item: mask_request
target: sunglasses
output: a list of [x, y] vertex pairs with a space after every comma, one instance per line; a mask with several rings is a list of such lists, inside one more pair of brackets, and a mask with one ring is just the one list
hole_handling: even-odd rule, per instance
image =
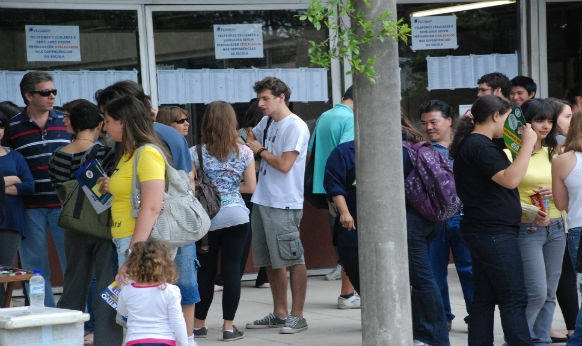
[[183, 118], [181, 119], [175, 120], [174, 122], [178, 124], [183, 124], [187, 121], [189, 120], [187, 118]]
[[53, 90], [44, 89], [46, 90], [31, 91], [30, 94], [34, 94], [36, 93], [43, 97], [49, 97], [51, 93], [56, 96], [57, 94], [57, 89], [51, 89]]

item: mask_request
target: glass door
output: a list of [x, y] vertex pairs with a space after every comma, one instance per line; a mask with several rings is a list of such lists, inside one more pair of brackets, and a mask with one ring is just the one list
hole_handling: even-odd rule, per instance
[[20, 106], [24, 105], [18, 84], [27, 70], [42, 70], [52, 73], [58, 93], [55, 105], [59, 106], [75, 99], [82, 98], [94, 101], [94, 92], [118, 80], [129, 79], [142, 83], [138, 32], [138, 11], [125, 9], [111, 10], [55, 9], [35, 9], [1, 8], [0, 13], [0, 36], [2, 40], [3, 48], [0, 53], [0, 100], [4, 101], [9, 100]]
[[552, 97], [563, 98], [567, 98], [573, 93], [580, 97], [582, 86], [582, 1], [556, 2], [551, 1], [546, 3], [547, 53], [548, 89], [548, 95]]
[[306, 121], [312, 120], [331, 107], [331, 85], [329, 73], [323, 69], [313, 69], [309, 67], [308, 49], [310, 40], [320, 41], [326, 38], [325, 30], [317, 31], [304, 21], [300, 21], [298, 17], [304, 10], [282, 9], [265, 10], [261, 9], [238, 10], [226, 8], [220, 11], [209, 11], [208, 7], [190, 11], [169, 11], [156, 6], [152, 16], [157, 82], [157, 94], [159, 107], [177, 105], [187, 110], [190, 116], [190, 127], [189, 142], [194, 145], [198, 140], [201, 117], [207, 104], [215, 100], [221, 100], [231, 103], [236, 110], [240, 125], [245, 122], [244, 115], [251, 99], [255, 97], [252, 87], [254, 83], [268, 75], [275, 75], [290, 85], [292, 92], [290, 99], [293, 111]]

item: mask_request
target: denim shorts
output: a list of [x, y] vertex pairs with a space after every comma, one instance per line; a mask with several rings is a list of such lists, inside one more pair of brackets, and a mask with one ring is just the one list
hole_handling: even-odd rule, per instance
[[179, 281], [175, 284], [179, 287], [182, 298], [181, 301], [181, 306], [191, 305], [197, 303], [201, 300], [198, 288], [197, 275], [197, 268], [199, 265], [196, 255], [196, 247], [195, 242], [191, 244], [185, 245], [177, 249], [177, 253], [174, 259], [179, 275]]
[[299, 227], [302, 216], [302, 210], [275, 208], [254, 204], [251, 218], [253, 259], [255, 267], [263, 267], [270, 266], [275, 269], [288, 267], [299, 264], [305, 264], [304, 251], [300, 237]]

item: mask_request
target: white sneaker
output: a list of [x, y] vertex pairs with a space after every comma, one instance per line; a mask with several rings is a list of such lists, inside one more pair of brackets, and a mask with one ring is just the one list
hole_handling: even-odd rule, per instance
[[360, 296], [355, 293], [353, 293], [355, 294], [348, 298], [344, 298], [340, 296], [338, 297], [337, 308], [340, 309], [360, 309]]
[[413, 341], [413, 346], [430, 346], [430, 345], [423, 342], [419, 340], [415, 339]]
[[328, 281], [340, 280], [341, 278], [341, 273], [342, 269], [341, 265], [338, 264], [331, 272], [325, 275], [325, 279]]

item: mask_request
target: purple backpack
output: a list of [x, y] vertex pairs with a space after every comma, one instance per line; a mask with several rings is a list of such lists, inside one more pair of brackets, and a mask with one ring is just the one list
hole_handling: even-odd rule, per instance
[[425, 218], [434, 222], [443, 221], [455, 215], [460, 210], [462, 203], [456, 192], [452, 165], [442, 154], [432, 148], [431, 144], [424, 141], [414, 144], [404, 141], [402, 146], [407, 149], [413, 168], [404, 181], [405, 187], [405, 196], [410, 205]]

